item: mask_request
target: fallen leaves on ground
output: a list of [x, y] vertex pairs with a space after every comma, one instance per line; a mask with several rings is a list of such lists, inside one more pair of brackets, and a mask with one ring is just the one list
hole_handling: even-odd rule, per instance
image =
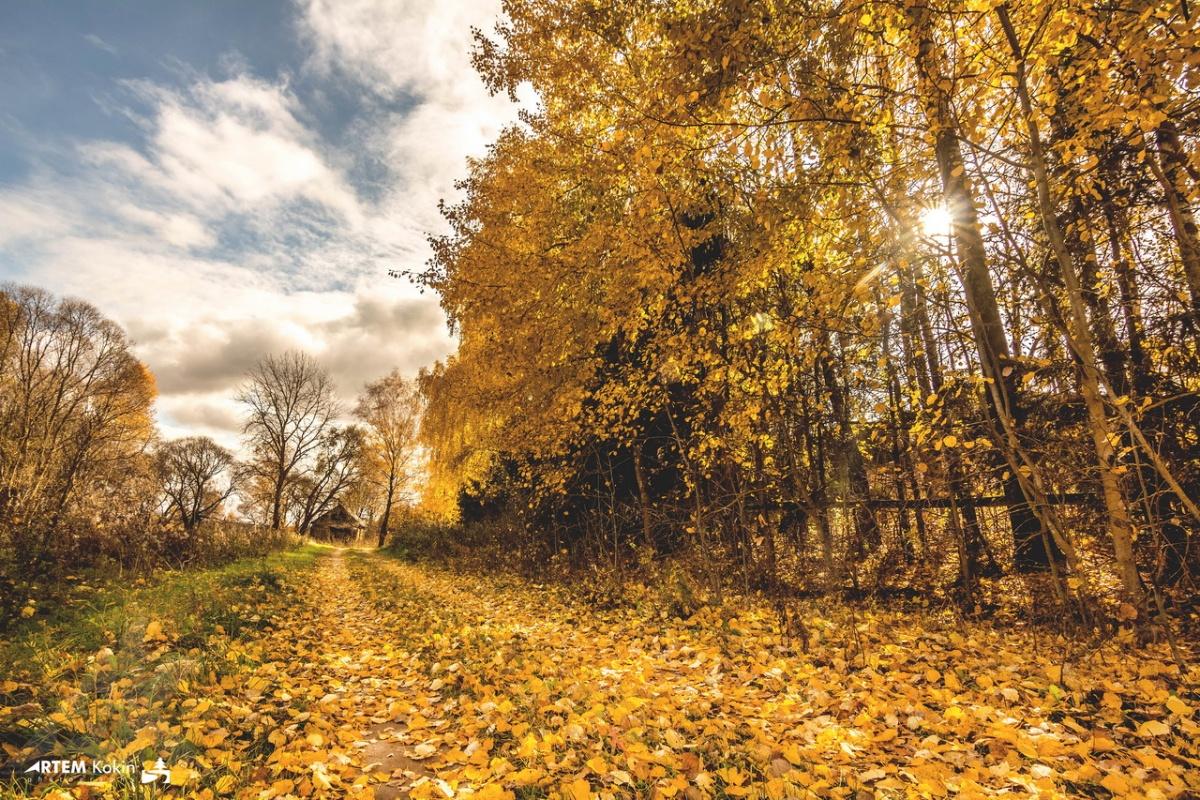
[[[285, 579], [292, 598], [257, 639], [226, 643], [223, 668], [179, 680], [163, 699], [130, 707], [117, 683], [68, 723], [94, 736], [114, 756], [168, 757], [182, 784], [165, 793], [205, 798], [371, 797], [466, 798], [751, 797], [970, 797], [995, 796], [1182, 797], [1200, 784], [1197, 670], [1185, 674], [1157, 648], [1128, 654], [1112, 646], [1067, 659], [1068, 645], [1052, 637], [925, 616], [805, 609], [813, 647], [803, 654], [781, 640], [767, 608], [705, 609], [686, 621], [634, 610], [600, 612], [573, 602], [563, 591], [508, 579], [467, 576], [353, 551], [324, 557], [314, 570]], [[171, 646], [169, 619], [142, 633], [149, 645]]]

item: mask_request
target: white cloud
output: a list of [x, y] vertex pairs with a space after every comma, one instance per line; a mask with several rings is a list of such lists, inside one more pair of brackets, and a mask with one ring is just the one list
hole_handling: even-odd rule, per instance
[[90, 33], [83, 36], [88, 43], [101, 50], [111, 55], [117, 55], [119, 51], [112, 45], [96, 34]]
[[160, 432], [166, 440], [192, 435], [209, 435], [224, 446], [236, 451], [240, 450], [240, 432], [243, 422], [243, 411], [230, 392], [221, 391], [199, 395], [162, 395], [157, 402]]
[[53, 192], [40, 191], [32, 186], [18, 191], [0, 192], [0, 248], [14, 247], [33, 239], [55, 236], [67, 231], [68, 227], [62, 218], [58, 195]]
[[[424, 219], [436, 221], [436, 200], [455, 195], [454, 181], [465, 173], [467, 156], [481, 156], [503, 128], [516, 122], [518, 107], [505, 96], [491, 96], [471, 65], [472, 27], [489, 29], [500, 13], [500, 0], [301, 0], [302, 26], [313, 46], [311, 65], [317, 70], [354, 79], [363, 90], [384, 98], [403, 97], [410, 107], [381, 121], [371, 144], [398, 173], [392, 197], [392, 209], [401, 204], [416, 209]], [[531, 106], [534, 98], [522, 95], [523, 105]]]
[[339, 215], [343, 224], [358, 225], [362, 215], [353, 189], [320, 153], [318, 140], [297, 120], [298, 103], [285, 86], [269, 84], [245, 75], [222, 81], [198, 80], [186, 91], [172, 91], [137, 81], [128, 86], [154, 109], [150, 117], [140, 120], [147, 132], [146, 152], [109, 142], [83, 144], [81, 154], [88, 162], [117, 170], [142, 193], [158, 191], [164, 200], [214, 215], [272, 212], [278, 203], [305, 199]]
[[169, 245], [183, 250], [210, 247], [216, 243], [213, 232], [198, 216], [187, 213], [164, 213], [129, 202], [125, 202], [114, 211], [131, 224], [140, 226], [147, 232]]
[[304, 28], [312, 39], [316, 64], [322, 68], [355, 77], [362, 85], [373, 85], [382, 93], [405, 91], [423, 96], [429, 101], [461, 99], [466, 96], [475, 96], [481, 85], [470, 68], [471, 27], [485, 26], [500, 13], [499, 0], [445, 0], [441, 3], [422, 0], [306, 0], [301, 2]]

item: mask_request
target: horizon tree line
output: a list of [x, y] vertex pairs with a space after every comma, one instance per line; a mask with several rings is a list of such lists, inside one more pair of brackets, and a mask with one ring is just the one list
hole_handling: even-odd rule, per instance
[[89, 304], [27, 286], [0, 284], [0, 579], [7, 585], [30, 575], [54, 572], [65, 559], [88, 562], [107, 558], [128, 564], [186, 560], [213, 535], [212, 526], [222, 518], [251, 520], [277, 532], [287, 527], [306, 534], [314, 521], [341, 501], [358, 514], [380, 520], [378, 544], [383, 545], [400, 503], [412, 503], [412, 482], [419, 467], [415, 437], [420, 405], [415, 382], [395, 370], [364, 387], [351, 419], [339, 402], [331, 378], [311, 356], [297, 352], [265, 356], [249, 373], [237, 396], [245, 408], [244, 459], [205, 435], [162, 440], [151, 415], [156, 392], [153, 374], [135, 355], [124, 331]]

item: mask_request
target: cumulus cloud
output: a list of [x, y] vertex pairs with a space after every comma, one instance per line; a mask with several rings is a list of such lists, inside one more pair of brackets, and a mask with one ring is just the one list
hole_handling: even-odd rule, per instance
[[[171, 85], [131, 80], [105, 100], [107, 110], [133, 119], [140, 136], [120, 141], [90, 140], [43, 143], [27, 178], [0, 188], [0, 264], [7, 277], [89, 300], [124, 325], [159, 381], [159, 422], [167, 436], [206, 433], [232, 446], [238, 439], [242, 413], [233, 397], [248, 368], [268, 353], [303, 349], [328, 367], [347, 406], [365, 382], [398, 367], [410, 374], [454, 349], [435, 298], [386, 276], [388, 268], [418, 266], [429, 256], [425, 237], [440, 224], [436, 200], [451, 196], [469, 156], [481, 155], [503, 126], [516, 120], [516, 110], [506, 98], [489, 97], [469, 65], [470, 27], [491, 25], [498, 1], [307, 0], [297, 3], [298, 71], [335, 90], [366, 99], [360, 116], [335, 143], [322, 137], [314, 120], [325, 108], [306, 107], [287, 75], [270, 79], [251, 74], [244, 61], [231, 54], [231, 73], [218, 77], [184, 73]], [[319, 89], [308, 101], [321, 105]]]
[[194, 320], [185, 331], [160, 331], [142, 340], [142, 350], [160, 365], [156, 372], [161, 391], [173, 395], [212, 393], [236, 384], [264, 354], [300, 349], [312, 355], [333, 374], [347, 404], [366, 382], [395, 366], [410, 374], [447, 353], [452, 345], [439, 308], [426, 300], [381, 292], [377, 295], [326, 293], [293, 296], [274, 304], [271, 315], [230, 320], [216, 318]]
[[194, 435], [210, 436], [224, 446], [236, 451], [241, 447], [240, 434], [243, 423], [243, 411], [232, 395], [226, 391], [201, 395], [162, 395], [158, 400], [158, 409], [160, 417], [160, 430], [164, 438], [171, 439]]
[[333, 221], [354, 230], [361, 224], [363, 213], [352, 187], [322, 154], [319, 140], [298, 120], [299, 103], [285, 85], [270, 84], [243, 74], [219, 82], [199, 78], [183, 90], [168, 89], [143, 82], [130, 82], [127, 86], [132, 95], [153, 110], [137, 119], [147, 134], [142, 148], [111, 142], [90, 142], [79, 145], [80, 162], [103, 174], [101, 192], [121, 191], [156, 209], [165, 206], [198, 214], [217, 224], [232, 216], [266, 224], [288, 214], [331, 215]]

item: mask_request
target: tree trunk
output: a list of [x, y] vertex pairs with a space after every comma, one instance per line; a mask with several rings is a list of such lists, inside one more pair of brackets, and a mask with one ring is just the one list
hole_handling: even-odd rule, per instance
[[1102, 191], [1101, 207], [1108, 233], [1111, 265], [1116, 276], [1121, 304], [1121, 313], [1125, 324], [1128, 347], [1131, 387], [1137, 396], [1147, 396], [1153, 391], [1152, 370], [1145, 345], [1144, 322], [1142, 314], [1141, 301], [1131, 249], [1128, 244], [1128, 232], [1123, 215], [1116, 205], [1111, 187], [1116, 181], [1115, 170], [1106, 166], [1103, 173], [1105, 187]]
[[1200, 234], [1189, 200], [1189, 194], [1183, 174], [1186, 155], [1181, 148], [1177, 130], [1173, 122], [1168, 119], [1160, 124], [1155, 132], [1159, 168], [1154, 171], [1163, 190], [1170, 218], [1175, 232], [1185, 279], [1190, 293], [1192, 313], [1200, 316]]
[[378, 540], [378, 547], [381, 548], [385, 546], [389, 530], [390, 517], [394, 500], [395, 476], [394, 472], [389, 475], [385, 505], [380, 524]]
[[1145, 597], [1133, 554], [1133, 525], [1115, 470], [1114, 433], [1110, 425], [1100, 390], [1100, 373], [1079, 278], [1054, 212], [1045, 157], [1026, 84], [1025, 60], [1005, 6], [999, 6], [996, 12], [1008, 39], [1016, 65], [1016, 90], [1029, 138], [1030, 152], [1040, 217], [1064, 281], [1070, 311], [1066, 327], [1071, 346], [1080, 361], [1080, 390], [1088, 415], [1097, 463], [1099, 479], [1117, 566], [1126, 595], [1138, 606], [1144, 606]]
[[[920, 79], [920, 91], [927, 118], [935, 138], [935, 153], [942, 181], [944, 202], [951, 216], [953, 239], [962, 262], [963, 280], [974, 337], [984, 377], [993, 381], [993, 390], [986, 393], [987, 407], [998, 428], [1020, 431], [1024, 419], [1016, 384], [1016, 370], [1009, 368], [1011, 357], [987, 263], [974, 195], [968, 180], [951, 110], [949, 91], [944, 88], [951, 80], [943, 74], [934, 42], [929, 8], [923, 4], [909, 7], [910, 24], [918, 45], [915, 60]], [[1014, 563], [1019, 572], [1032, 572], [1046, 570], [1053, 555], [1046, 547], [1040, 516], [1033, 507], [1034, 500], [1025, 494], [1015, 470], [1007, 470], [1007, 476], [1002, 479], [1014, 541]]]
[[275, 478], [272, 500], [271, 521], [271, 529], [276, 531], [281, 529], [282, 525], [282, 514], [283, 496], [286, 479], [286, 473], [280, 469]]
[[1063, 230], [1067, 252], [1079, 267], [1079, 280], [1082, 297], [1087, 307], [1091, 321], [1091, 330], [1098, 350], [1097, 354], [1110, 384], [1119, 395], [1128, 394], [1130, 388], [1129, 373], [1127, 366], [1127, 350], [1118, 340], [1108, 301], [1097, 291], [1100, 280], [1095, 248], [1090, 232], [1088, 207], [1076, 196], [1072, 198], [1069, 216]]
[[650, 499], [644, 472], [641, 442], [635, 442], [632, 448], [633, 463], [636, 483], [638, 491], [644, 542], [646, 546], [653, 547], [654, 543], [650, 509]]
[[825, 332], [820, 335], [819, 344], [823, 351], [819, 359], [820, 373], [830, 398], [831, 409], [837, 427], [839, 468], [844, 470], [846, 489], [845, 494], [852, 508], [851, 512], [855, 534], [852, 550], [859, 554], [874, 551], [880, 544], [880, 530], [872, 512], [865, 502], [870, 496], [870, 487], [865, 464], [851, 425], [849, 406], [833, 365], [830, 340]]

